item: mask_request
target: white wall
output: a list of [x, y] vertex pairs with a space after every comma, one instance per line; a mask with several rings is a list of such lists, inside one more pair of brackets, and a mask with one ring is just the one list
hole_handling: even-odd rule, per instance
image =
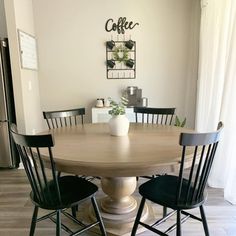
[[7, 31], [6, 24], [5, 13], [4, 4], [4, 0], [0, 0], [0, 37], [2, 38], [7, 37]]
[[42, 130], [43, 126], [41, 109], [40, 102], [38, 79], [38, 75], [37, 71], [29, 70], [21, 68], [19, 48], [17, 30], [18, 29], [22, 30], [34, 36], [34, 27], [32, 5], [32, 0], [5, 0], [6, 18], [7, 24], [7, 28], [9, 40], [11, 61], [13, 78], [13, 84], [15, 100], [16, 112], [17, 124], [19, 129], [25, 132], [29, 133], [33, 133]]
[[[130, 85], [134, 85], [143, 89], [143, 96], [148, 97], [150, 106], [167, 107], [176, 107], [180, 116], [188, 116], [188, 123], [191, 127], [194, 122], [195, 97], [190, 95], [186, 98], [187, 89], [195, 93], [195, 84], [197, 77], [196, 67], [197, 57], [196, 53], [190, 53], [190, 49], [197, 50], [198, 40], [198, 29], [191, 29], [198, 26], [200, 11], [195, 0], [118, 0], [75, 0], [65, 1], [49, 0], [33, 0], [35, 26], [38, 39], [39, 59], [39, 78], [42, 110], [52, 110], [84, 106], [90, 120], [91, 113], [90, 109], [94, 104], [96, 98], [110, 96], [116, 98], [120, 96], [121, 90]], [[129, 19], [140, 24], [126, 34], [127, 39], [131, 34], [131, 38], [137, 42], [137, 72], [135, 80], [106, 80], [105, 53], [104, 43], [111, 38], [111, 33], [106, 32], [104, 28], [106, 20], [110, 18], [116, 19], [121, 16], [125, 16]], [[116, 39], [117, 34], [113, 32], [113, 38]]]

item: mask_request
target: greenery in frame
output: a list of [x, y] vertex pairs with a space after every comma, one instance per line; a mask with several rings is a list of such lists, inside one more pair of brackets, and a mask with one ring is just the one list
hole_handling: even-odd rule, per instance
[[113, 59], [118, 61], [119, 63], [127, 61], [129, 58], [129, 49], [127, 48], [123, 45], [118, 45], [120, 46], [115, 47], [113, 54]]
[[184, 120], [181, 121], [179, 117], [176, 115], [175, 120], [174, 126], [183, 127], [185, 126], [186, 122], [186, 118], [185, 116]]
[[109, 110], [109, 114], [113, 116], [122, 115], [126, 114], [125, 113], [125, 107], [126, 107], [128, 103], [128, 99], [126, 97], [122, 96], [119, 102], [117, 102], [113, 100], [110, 98], [108, 98], [110, 102], [110, 104], [112, 108], [113, 109]]

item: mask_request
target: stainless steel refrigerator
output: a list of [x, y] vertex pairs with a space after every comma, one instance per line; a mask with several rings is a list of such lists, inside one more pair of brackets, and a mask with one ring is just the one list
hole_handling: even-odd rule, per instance
[[16, 123], [15, 111], [14, 100], [13, 92], [12, 77], [9, 52], [8, 41], [7, 39], [0, 39], [0, 168], [17, 168], [19, 165], [19, 157], [16, 151], [16, 147], [12, 139], [9, 131], [11, 123]]

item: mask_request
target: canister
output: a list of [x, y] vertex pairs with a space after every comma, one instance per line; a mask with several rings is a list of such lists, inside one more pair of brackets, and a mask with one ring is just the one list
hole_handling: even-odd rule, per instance
[[141, 98], [141, 103], [142, 107], [147, 107], [148, 105], [148, 98], [144, 97]]

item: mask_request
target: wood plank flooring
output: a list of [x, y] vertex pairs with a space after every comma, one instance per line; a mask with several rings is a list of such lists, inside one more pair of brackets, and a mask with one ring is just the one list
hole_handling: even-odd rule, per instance
[[[24, 236], [28, 235], [33, 210], [33, 206], [29, 198], [30, 188], [25, 175], [24, 170], [0, 170], [0, 236]], [[236, 236], [236, 207], [227, 202], [223, 198], [223, 191], [220, 189], [214, 189], [208, 188], [208, 199], [205, 205], [205, 210], [211, 235], [216, 236]], [[199, 236], [204, 235], [202, 226], [200, 222], [189, 219], [182, 227], [184, 236]], [[50, 236], [55, 235], [55, 226], [51, 221], [47, 220], [37, 224], [35, 236]], [[82, 234], [84, 236], [95, 236], [99, 235], [93, 231]], [[155, 235], [147, 230], [146, 232], [139, 235], [140, 236], [150, 236]], [[156, 205], [154, 210], [160, 213], [160, 208], [156, 207]], [[192, 212], [199, 214], [197, 209]], [[169, 235], [175, 235], [175, 232], [174, 232]], [[68, 234], [62, 233], [63, 236]], [[99, 181], [95, 182], [99, 185]], [[100, 191], [98, 195], [102, 194]], [[40, 213], [44, 213], [41, 210]]]

